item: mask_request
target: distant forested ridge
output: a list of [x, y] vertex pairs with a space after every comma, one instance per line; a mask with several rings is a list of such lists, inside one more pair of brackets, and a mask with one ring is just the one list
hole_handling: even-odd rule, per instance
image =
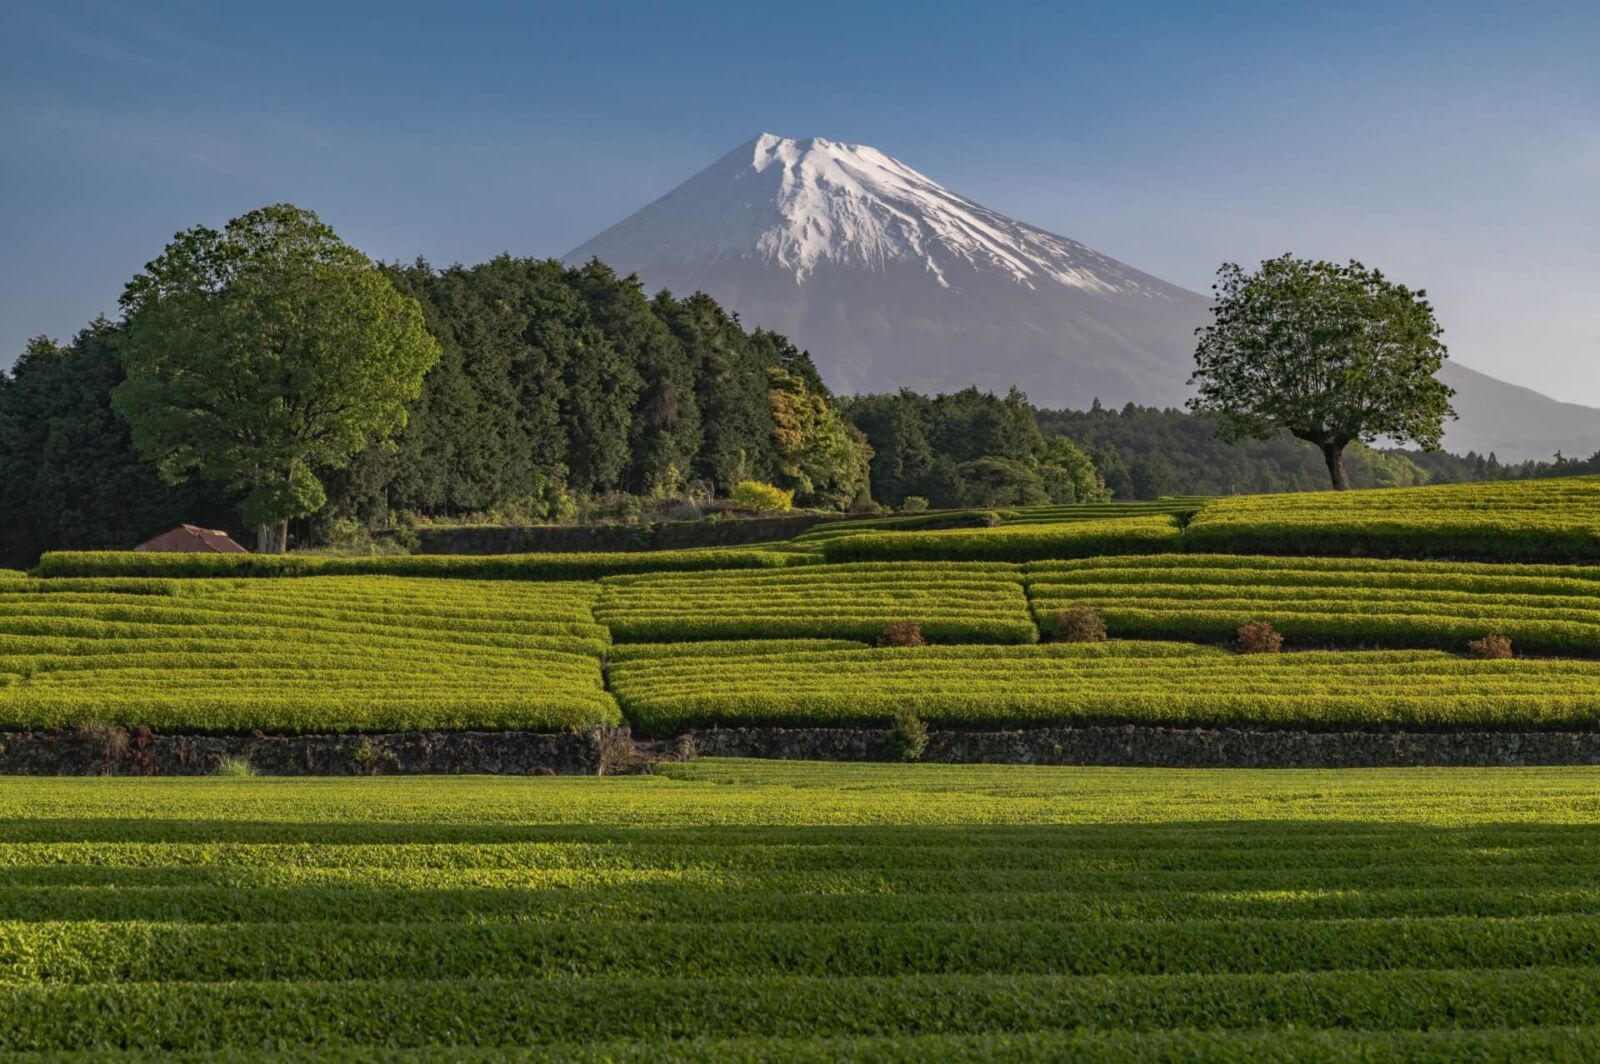
[[[1089, 453], [1116, 499], [1152, 499], [1165, 494], [1227, 495], [1326, 489], [1328, 476], [1319, 450], [1284, 433], [1270, 440], [1226, 443], [1216, 439], [1214, 418], [1175, 410], [1128, 405], [1117, 411], [1096, 403], [1089, 411], [1036, 410], [1037, 423], [1044, 434], [1067, 436]], [[1587, 460], [1553, 456], [1550, 461], [1503, 463], [1494, 456], [1377, 448], [1353, 445], [1346, 457], [1353, 487], [1404, 486], [1427, 483], [1506, 480], [1600, 472], [1600, 450]]]
[[[842, 510], [872, 505], [986, 506], [1182, 494], [1220, 494], [1321, 488], [1326, 476], [1316, 450], [1290, 439], [1223, 445], [1208, 419], [1170, 410], [1035, 411], [1020, 392], [997, 396], [972, 389], [933, 397], [910, 393], [837, 398], [829, 394], [809, 356], [776, 332], [746, 328], [706, 294], [646, 296], [638, 282], [595, 262], [574, 269], [555, 261], [501, 257], [478, 266], [437, 269], [423, 262], [383, 267], [399, 290], [417, 299], [442, 352], [396, 439], [359, 455], [347, 469], [321, 471], [329, 502], [316, 517], [291, 527], [296, 544], [324, 542], [336, 531], [373, 529], [414, 519], [530, 523], [642, 511], [683, 494], [726, 494], [742, 479], [766, 481], [794, 491], [798, 505]], [[0, 566], [29, 565], [45, 549], [128, 547], [181, 521], [236, 529], [238, 500], [200, 481], [168, 486], [132, 447], [129, 429], [110, 403], [122, 376], [119, 323], [98, 318], [67, 344], [37, 338], [0, 380]], [[1355, 449], [1349, 459], [1356, 485], [1401, 484], [1600, 471], [1600, 459], [1506, 466], [1492, 458]]]

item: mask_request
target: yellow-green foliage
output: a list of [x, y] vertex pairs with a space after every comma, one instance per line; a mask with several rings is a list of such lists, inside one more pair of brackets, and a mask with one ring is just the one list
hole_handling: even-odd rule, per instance
[[1541, 659], [1482, 661], [1431, 651], [1316, 652], [1243, 657], [1224, 650], [1176, 643], [1114, 641], [1102, 643], [902, 648], [672, 658], [614, 663], [608, 668], [612, 689], [635, 726], [656, 734], [691, 728], [752, 725], [886, 725], [900, 707], [911, 704], [930, 726], [981, 729], [1052, 724], [1122, 724], [1309, 728], [1504, 729], [1588, 729], [1600, 726], [1600, 662]]
[[602, 688], [599, 660], [609, 636], [592, 618], [595, 584], [427, 580], [395, 577], [318, 577], [299, 580], [28, 581], [24, 590], [0, 590], [0, 727], [31, 728], [99, 722], [139, 724], [181, 731], [355, 731], [424, 728], [526, 728], [539, 730], [617, 722], [615, 703]]
[[1025, 577], [1036, 616], [1047, 626], [1053, 613], [1072, 606], [1091, 606], [1103, 614], [1114, 637], [1218, 640], [1251, 621], [1267, 621], [1292, 641], [1463, 649], [1492, 630], [1508, 635], [1520, 649], [1552, 652], [1600, 653], [1600, 570], [1594, 567], [1226, 555], [1168, 555], [1043, 562], [1028, 565]]
[[594, 779], [0, 779], [0, 1044], [19, 1059], [147, 1061], [162, 1059], [420, 1061], [871, 1060], [1591, 1060], [1600, 1050], [1600, 889], [1593, 881], [1597, 811], [1593, 769], [1236, 772], [706, 761], [662, 766], [661, 776]]
[[700, 549], [619, 552], [543, 553], [495, 555], [395, 555], [343, 557], [298, 554], [282, 555], [166, 553], [123, 551], [50, 552], [42, 556], [38, 572], [48, 578], [153, 576], [176, 577], [278, 577], [356, 575], [420, 576], [471, 579], [556, 580], [586, 580], [622, 573], [777, 567], [788, 563], [788, 555], [752, 548], [704, 548]]
[[1015, 562], [1121, 553], [1152, 553], [1180, 549], [1180, 531], [1177, 518], [1164, 513], [1138, 517], [1006, 524], [993, 528], [971, 529], [962, 528], [912, 532], [872, 531], [821, 540], [820, 546], [826, 562], [913, 560], [930, 561], [1002, 561]]
[[1016, 566], [990, 563], [922, 563], [918, 562], [794, 567], [768, 572], [680, 573], [606, 579], [595, 616], [621, 642], [638, 641], [838, 638], [873, 641], [890, 622], [914, 621], [930, 641], [958, 643], [1033, 642], [1036, 636]]
[[762, 512], [780, 512], [792, 509], [794, 493], [771, 484], [757, 481], [748, 480], [737, 483], [730, 496], [730, 500], [738, 509]]
[[1519, 561], [1600, 562], [1600, 477], [1576, 477], [1486, 484], [1468, 484], [1344, 492], [1325, 492], [1231, 497], [1207, 504], [1195, 515], [1185, 534], [1187, 550], [1259, 553], [1397, 556]]

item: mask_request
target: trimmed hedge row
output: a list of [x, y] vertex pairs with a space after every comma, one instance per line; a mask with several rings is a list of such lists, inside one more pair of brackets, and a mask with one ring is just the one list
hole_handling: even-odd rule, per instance
[[916, 622], [928, 640], [959, 643], [1028, 643], [1038, 638], [1015, 566], [950, 563], [886, 564], [808, 566], [761, 573], [733, 572], [622, 577], [605, 581], [594, 614], [619, 642], [823, 638], [872, 641], [894, 622]]
[[1593, 728], [1600, 725], [1600, 663], [1547, 660], [1474, 661], [1430, 651], [1338, 652], [1247, 656], [1181, 644], [1115, 642], [1034, 647], [930, 647], [696, 659], [692, 657], [616, 663], [609, 667], [610, 686], [632, 722], [650, 734], [666, 734], [694, 728], [767, 725], [797, 726], [884, 725], [908, 707], [931, 725], [985, 729], [1050, 724], [1118, 724], [1437, 730]]
[[37, 572], [50, 578], [71, 576], [272, 577], [379, 575], [473, 579], [589, 580], [616, 574], [673, 571], [773, 568], [788, 564], [791, 556], [767, 550], [743, 548], [708, 548], [668, 551], [515, 554], [505, 555], [392, 555], [344, 557], [297, 554], [285, 555], [157, 553], [101, 551], [51, 552], [42, 555]]
[[826, 976], [848, 971], [852, 978], [918, 975], [980, 975], [998, 970], [1041, 975], [1124, 976], [1323, 972], [1343, 969], [1377, 971], [1413, 968], [1418, 954], [1444, 969], [1588, 967], [1600, 962], [1600, 916], [1567, 914], [1492, 921], [1474, 916], [1401, 918], [1380, 920], [1076, 921], [951, 922], [934, 917], [883, 924], [846, 921], [660, 924], [646, 922], [346, 924], [294, 921], [264, 925], [212, 926], [147, 921], [3, 923], [0, 985], [25, 981], [61, 984], [322, 980], [438, 980], [624, 976], [629, 977]]
[[9, 1054], [75, 1059], [392, 1059], [1032, 1059], [1082, 1054], [1097, 1059], [1587, 1058], [1600, 1017], [1600, 911], [1592, 772], [1584, 770], [1209, 772], [706, 761], [662, 765], [660, 776], [593, 779], [0, 779], [0, 1042]]
[[826, 540], [821, 543], [822, 558], [827, 562], [924, 560], [1028, 562], [1041, 559], [1079, 557], [1107, 554], [1152, 553], [1181, 549], [1181, 533], [1177, 519], [1169, 514], [1143, 517], [1046, 524], [1012, 524], [984, 530], [954, 530], [897, 533], [875, 532]]
[[420, 580], [397, 577], [317, 577], [291, 581], [208, 580], [172, 581], [165, 586], [114, 580], [30, 581], [26, 591], [0, 590], [0, 728], [28, 729], [98, 723], [142, 724], [169, 731], [206, 732], [392, 731], [419, 728], [522, 728], [545, 730], [619, 723], [615, 702], [603, 688], [599, 662], [610, 636], [592, 617], [595, 584]]
[[1145, 559], [1109, 559], [1038, 563], [1028, 567], [1025, 578], [1034, 612], [1047, 631], [1056, 611], [1084, 605], [1100, 611], [1114, 637], [1224, 640], [1248, 622], [1267, 621], [1292, 640], [1463, 649], [1492, 630], [1511, 638], [1517, 647], [1530, 651], [1593, 653], [1600, 650], [1600, 569], [1573, 567], [1218, 555], [1183, 555]]
[[1185, 531], [1185, 547], [1190, 551], [1314, 555], [1352, 555], [1594, 563], [1600, 561], [1600, 477], [1577, 477], [1500, 483], [1450, 485], [1415, 488], [1232, 497], [1211, 502], [1198, 512]]

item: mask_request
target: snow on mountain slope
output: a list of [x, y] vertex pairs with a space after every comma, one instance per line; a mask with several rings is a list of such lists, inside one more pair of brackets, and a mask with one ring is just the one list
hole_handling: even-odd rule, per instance
[[873, 148], [818, 139], [796, 140], [762, 134], [659, 200], [572, 253], [571, 257], [599, 256], [623, 243], [630, 254], [649, 253], [663, 262], [701, 263], [728, 258], [751, 258], [779, 266], [801, 285], [823, 262], [881, 272], [893, 263], [914, 263], [945, 289], [952, 286], [952, 265], [1002, 272], [1029, 289], [1053, 283], [1098, 292], [1141, 292], [1170, 299], [1171, 287], [1068, 239], [1019, 223], [948, 191], [933, 180]]
[[[623, 272], [637, 273], [650, 290], [707, 291], [750, 323], [781, 331], [809, 350], [829, 384], [842, 391], [947, 390], [973, 385], [1000, 392], [1017, 385], [1041, 406], [1083, 408], [1097, 397], [1108, 404], [1180, 405], [1187, 396], [1195, 328], [1208, 320], [1208, 298], [1161, 280], [1073, 241], [1004, 216], [961, 196], [873, 147], [762, 134], [564, 257], [573, 263], [597, 258]], [[1447, 447], [1496, 451], [1503, 457], [1545, 457], [1557, 449], [1585, 455], [1600, 447], [1600, 411], [1562, 403], [1453, 365], [1447, 379], [1461, 392]]]

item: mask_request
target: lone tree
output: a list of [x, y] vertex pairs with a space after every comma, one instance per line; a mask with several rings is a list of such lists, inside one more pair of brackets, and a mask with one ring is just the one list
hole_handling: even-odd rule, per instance
[[1425, 291], [1409, 289], [1354, 261], [1346, 265], [1302, 260], [1287, 255], [1263, 262], [1258, 272], [1249, 275], [1230, 262], [1219, 269], [1213, 323], [1197, 330], [1196, 370], [1190, 382], [1200, 389], [1189, 405], [1194, 412], [1220, 415], [1219, 435], [1226, 440], [1266, 439], [1282, 429], [1321, 448], [1334, 488], [1350, 488], [1342, 453], [1353, 440], [1371, 442], [1381, 437], [1437, 450], [1445, 417], [1454, 417], [1449, 401], [1454, 391], [1434, 377], [1448, 355]]
[[397, 292], [384, 274], [309, 211], [279, 203], [231, 220], [222, 232], [199, 226], [181, 233], [127, 285], [121, 300], [127, 327], [120, 354], [127, 379], [115, 390], [114, 405], [132, 427], [134, 444], [173, 483], [192, 471], [242, 493], [241, 518], [257, 528], [259, 552], [280, 554], [287, 549], [287, 520], [317, 511], [327, 498], [314, 469], [344, 467], [356, 452], [404, 427], [408, 407], [440, 353], [415, 300]]

